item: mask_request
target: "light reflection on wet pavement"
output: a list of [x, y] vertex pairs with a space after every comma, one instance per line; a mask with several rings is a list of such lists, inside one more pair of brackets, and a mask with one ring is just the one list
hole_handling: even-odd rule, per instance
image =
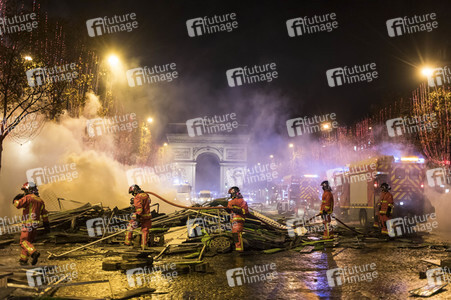
[[[180, 274], [171, 282], [160, 278], [144, 285], [155, 288], [159, 294], [141, 296], [135, 299], [405, 299], [409, 296], [408, 291], [428, 284], [426, 279], [419, 279], [419, 271], [425, 266], [419, 259], [440, 259], [449, 258], [449, 252], [425, 248], [416, 249], [398, 248], [396, 242], [367, 243], [368, 248], [360, 249], [337, 247], [305, 254], [292, 251], [286, 251], [273, 254], [262, 254], [258, 252], [248, 252], [242, 255], [232, 253], [205, 258], [215, 273], [200, 273]], [[133, 289], [128, 286], [126, 275], [119, 271], [107, 272], [101, 270], [103, 256], [93, 256], [49, 261], [58, 265], [73, 262], [77, 264], [78, 277], [75, 281], [110, 279], [114, 294]], [[376, 263], [377, 278], [370, 281], [347, 283], [333, 288], [329, 286], [326, 271], [330, 269], [365, 265]], [[230, 288], [225, 271], [230, 269], [274, 264], [275, 264], [276, 278], [269, 281], [259, 281]], [[77, 287], [65, 287], [58, 290], [55, 296], [86, 296], [104, 298], [110, 297], [111, 293], [108, 284], [96, 284]], [[1, 263], [5, 265], [15, 265], [19, 247], [13, 246], [0, 250], [2, 257]], [[442, 235], [431, 235], [426, 239], [435, 243], [443, 243], [450, 242]], [[427, 299], [444, 299], [451, 298], [449, 286], [445, 291]], [[164, 258], [168, 262], [176, 260], [174, 256]], [[42, 245], [38, 247], [44, 253], [46, 247]], [[48, 262], [44, 257], [39, 264]]]

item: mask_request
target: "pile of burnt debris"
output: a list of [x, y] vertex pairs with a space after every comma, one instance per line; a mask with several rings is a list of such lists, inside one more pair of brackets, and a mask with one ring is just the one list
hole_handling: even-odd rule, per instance
[[[230, 214], [220, 209], [185, 209], [167, 214], [159, 212], [159, 205], [155, 204], [152, 213], [152, 225], [147, 246], [143, 249], [140, 242], [141, 234], [139, 227], [134, 230], [133, 248], [124, 246], [125, 234], [133, 212], [131, 208], [122, 209], [105, 207], [100, 204], [85, 204], [75, 209], [54, 212], [50, 212], [49, 217], [52, 232], [45, 234], [39, 229], [35, 244], [48, 250], [40, 257], [47, 256], [47, 262], [69, 259], [80, 259], [87, 256], [103, 256], [102, 271], [126, 271], [132, 269], [157, 266], [164, 260], [172, 262], [178, 274], [194, 272], [212, 272], [212, 268], [203, 258], [233, 251], [234, 243], [231, 231]], [[350, 248], [358, 249], [371, 248], [378, 243], [387, 241], [387, 238], [373, 234], [369, 231], [359, 231], [344, 224], [333, 222], [335, 237], [327, 240], [321, 239], [324, 227], [320, 219], [316, 218], [296, 224], [290, 219], [281, 219], [276, 221], [251, 208], [245, 223], [243, 238], [246, 252], [269, 254], [285, 251], [296, 251], [304, 255], [329, 248], [334, 248], [335, 256]], [[109, 282], [105, 280], [67, 282], [63, 279], [46, 285], [29, 285], [29, 271], [33, 270], [35, 276], [39, 276], [39, 268], [44, 268], [41, 263], [38, 269], [30, 266], [7, 265], [3, 263], [0, 267], [0, 298], [5, 298], [15, 290], [24, 290], [35, 295], [45, 296], [52, 295], [60, 287], [70, 285], [82, 285]], [[12, 247], [19, 242], [21, 224], [11, 224], [2, 228], [3, 233], [0, 237], [0, 248]], [[420, 237], [397, 239], [392, 246], [400, 248], [439, 247], [444, 251], [448, 251], [447, 246], [425, 244]], [[112, 293], [111, 299], [127, 299], [145, 293], [152, 293], [156, 289], [138, 288], [119, 295]], [[218, 199], [207, 205], [212, 206], [225, 206], [228, 200]]]

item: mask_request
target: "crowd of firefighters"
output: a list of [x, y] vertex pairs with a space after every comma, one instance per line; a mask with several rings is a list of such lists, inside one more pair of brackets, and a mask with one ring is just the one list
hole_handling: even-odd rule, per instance
[[[40, 254], [32, 243], [35, 239], [40, 221], [42, 220], [45, 228], [44, 233], [50, 232], [50, 225], [47, 212], [44, 202], [39, 196], [39, 192], [35, 183], [31, 182], [27, 182], [22, 187], [23, 194], [18, 194], [13, 201], [13, 205], [18, 209], [23, 209], [23, 221], [20, 239], [20, 244], [21, 250], [19, 262], [22, 266], [28, 264], [28, 259], [31, 258], [31, 264], [35, 265], [38, 261]], [[129, 187], [129, 192], [132, 196], [130, 203], [134, 211], [131, 219], [128, 225], [125, 240], [125, 245], [132, 246], [133, 232], [136, 228], [141, 228], [141, 245], [142, 249], [146, 248], [148, 241], [149, 231], [152, 225], [150, 208], [151, 200], [148, 194], [141, 189], [138, 185], [135, 184]], [[249, 213], [247, 202], [244, 200], [239, 188], [235, 186], [227, 190], [230, 196], [227, 207], [223, 208], [231, 214], [232, 230], [232, 234], [235, 245], [236, 252], [244, 252], [244, 246], [242, 236], [246, 217]], [[380, 200], [377, 206], [377, 217], [374, 226], [381, 227], [381, 234], [388, 234], [387, 223], [392, 213], [394, 205], [393, 201], [393, 197], [389, 191], [390, 187], [386, 182], [381, 185], [381, 195]], [[319, 214], [322, 218], [324, 226], [324, 230], [323, 239], [329, 239], [334, 238], [331, 226], [331, 216], [333, 212], [334, 204], [334, 200], [331, 188], [328, 181], [324, 181], [320, 184], [323, 190], [322, 201]]]

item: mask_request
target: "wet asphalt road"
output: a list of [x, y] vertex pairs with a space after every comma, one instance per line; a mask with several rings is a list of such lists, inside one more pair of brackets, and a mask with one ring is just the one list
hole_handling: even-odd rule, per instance
[[[409, 248], [398, 248], [407, 245], [394, 241], [365, 243], [362, 249], [346, 248], [339, 245], [335, 248], [331, 248], [306, 254], [293, 251], [286, 251], [273, 254], [264, 254], [257, 252], [250, 252], [240, 255], [232, 253], [205, 258], [212, 268], [214, 273], [200, 273], [180, 274], [171, 280], [163, 279], [159, 273], [143, 286], [154, 287], [159, 294], [141, 296], [133, 299], [407, 299], [409, 295], [408, 291], [427, 284], [427, 279], [419, 279], [419, 273], [426, 265], [419, 259], [438, 259], [451, 258], [450, 253], [428, 247], [415, 249]], [[109, 279], [114, 294], [131, 289], [128, 284], [126, 275], [119, 271], [109, 272], [101, 270], [102, 256], [92, 256], [49, 261], [59, 265], [75, 263], [77, 275], [74, 281]], [[333, 287], [329, 286], [326, 273], [330, 269], [366, 265], [370, 272], [370, 278], [359, 282], [347, 283]], [[55, 296], [86, 296], [104, 298], [112, 296], [108, 283], [60, 288]], [[255, 274], [260, 270], [251, 269], [256, 265], [260, 267], [267, 265], [263, 272], [264, 276], [253, 277], [254, 282], [239, 285], [243, 280], [239, 270], [235, 272], [234, 277], [227, 278], [227, 270], [247, 267], [247, 271]], [[0, 250], [2, 256], [0, 263], [8, 266], [17, 265], [18, 247], [14, 245]], [[435, 233], [424, 236], [426, 244], [446, 244], [450, 242], [449, 235]], [[443, 292], [427, 299], [451, 299], [451, 288], [449, 285]], [[49, 247], [48, 250], [59, 252], [64, 250]], [[48, 263], [44, 254], [40, 264]], [[40, 250], [45, 254], [46, 246], [40, 245]], [[265, 274], [276, 272], [274, 278]], [[175, 256], [169, 256], [167, 261], [173, 261]]]

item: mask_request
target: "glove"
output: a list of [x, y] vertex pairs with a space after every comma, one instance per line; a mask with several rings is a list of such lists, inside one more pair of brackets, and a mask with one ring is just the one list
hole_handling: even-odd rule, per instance
[[393, 207], [388, 207], [387, 210], [386, 216], [389, 217], [391, 216], [392, 208]]
[[46, 234], [50, 233], [51, 229], [50, 227], [50, 223], [48, 222], [44, 222], [44, 233]]
[[234, 208], [232, 208], [232, 211], [236, 214], [243, 214], [243, 213], [242, 209]]
[[14, 201], [19, 200], [25, 196], [25, 194], [21, 193], [22, 194], [17, 194], [14, 198], [12, 202], [14, 203]]

